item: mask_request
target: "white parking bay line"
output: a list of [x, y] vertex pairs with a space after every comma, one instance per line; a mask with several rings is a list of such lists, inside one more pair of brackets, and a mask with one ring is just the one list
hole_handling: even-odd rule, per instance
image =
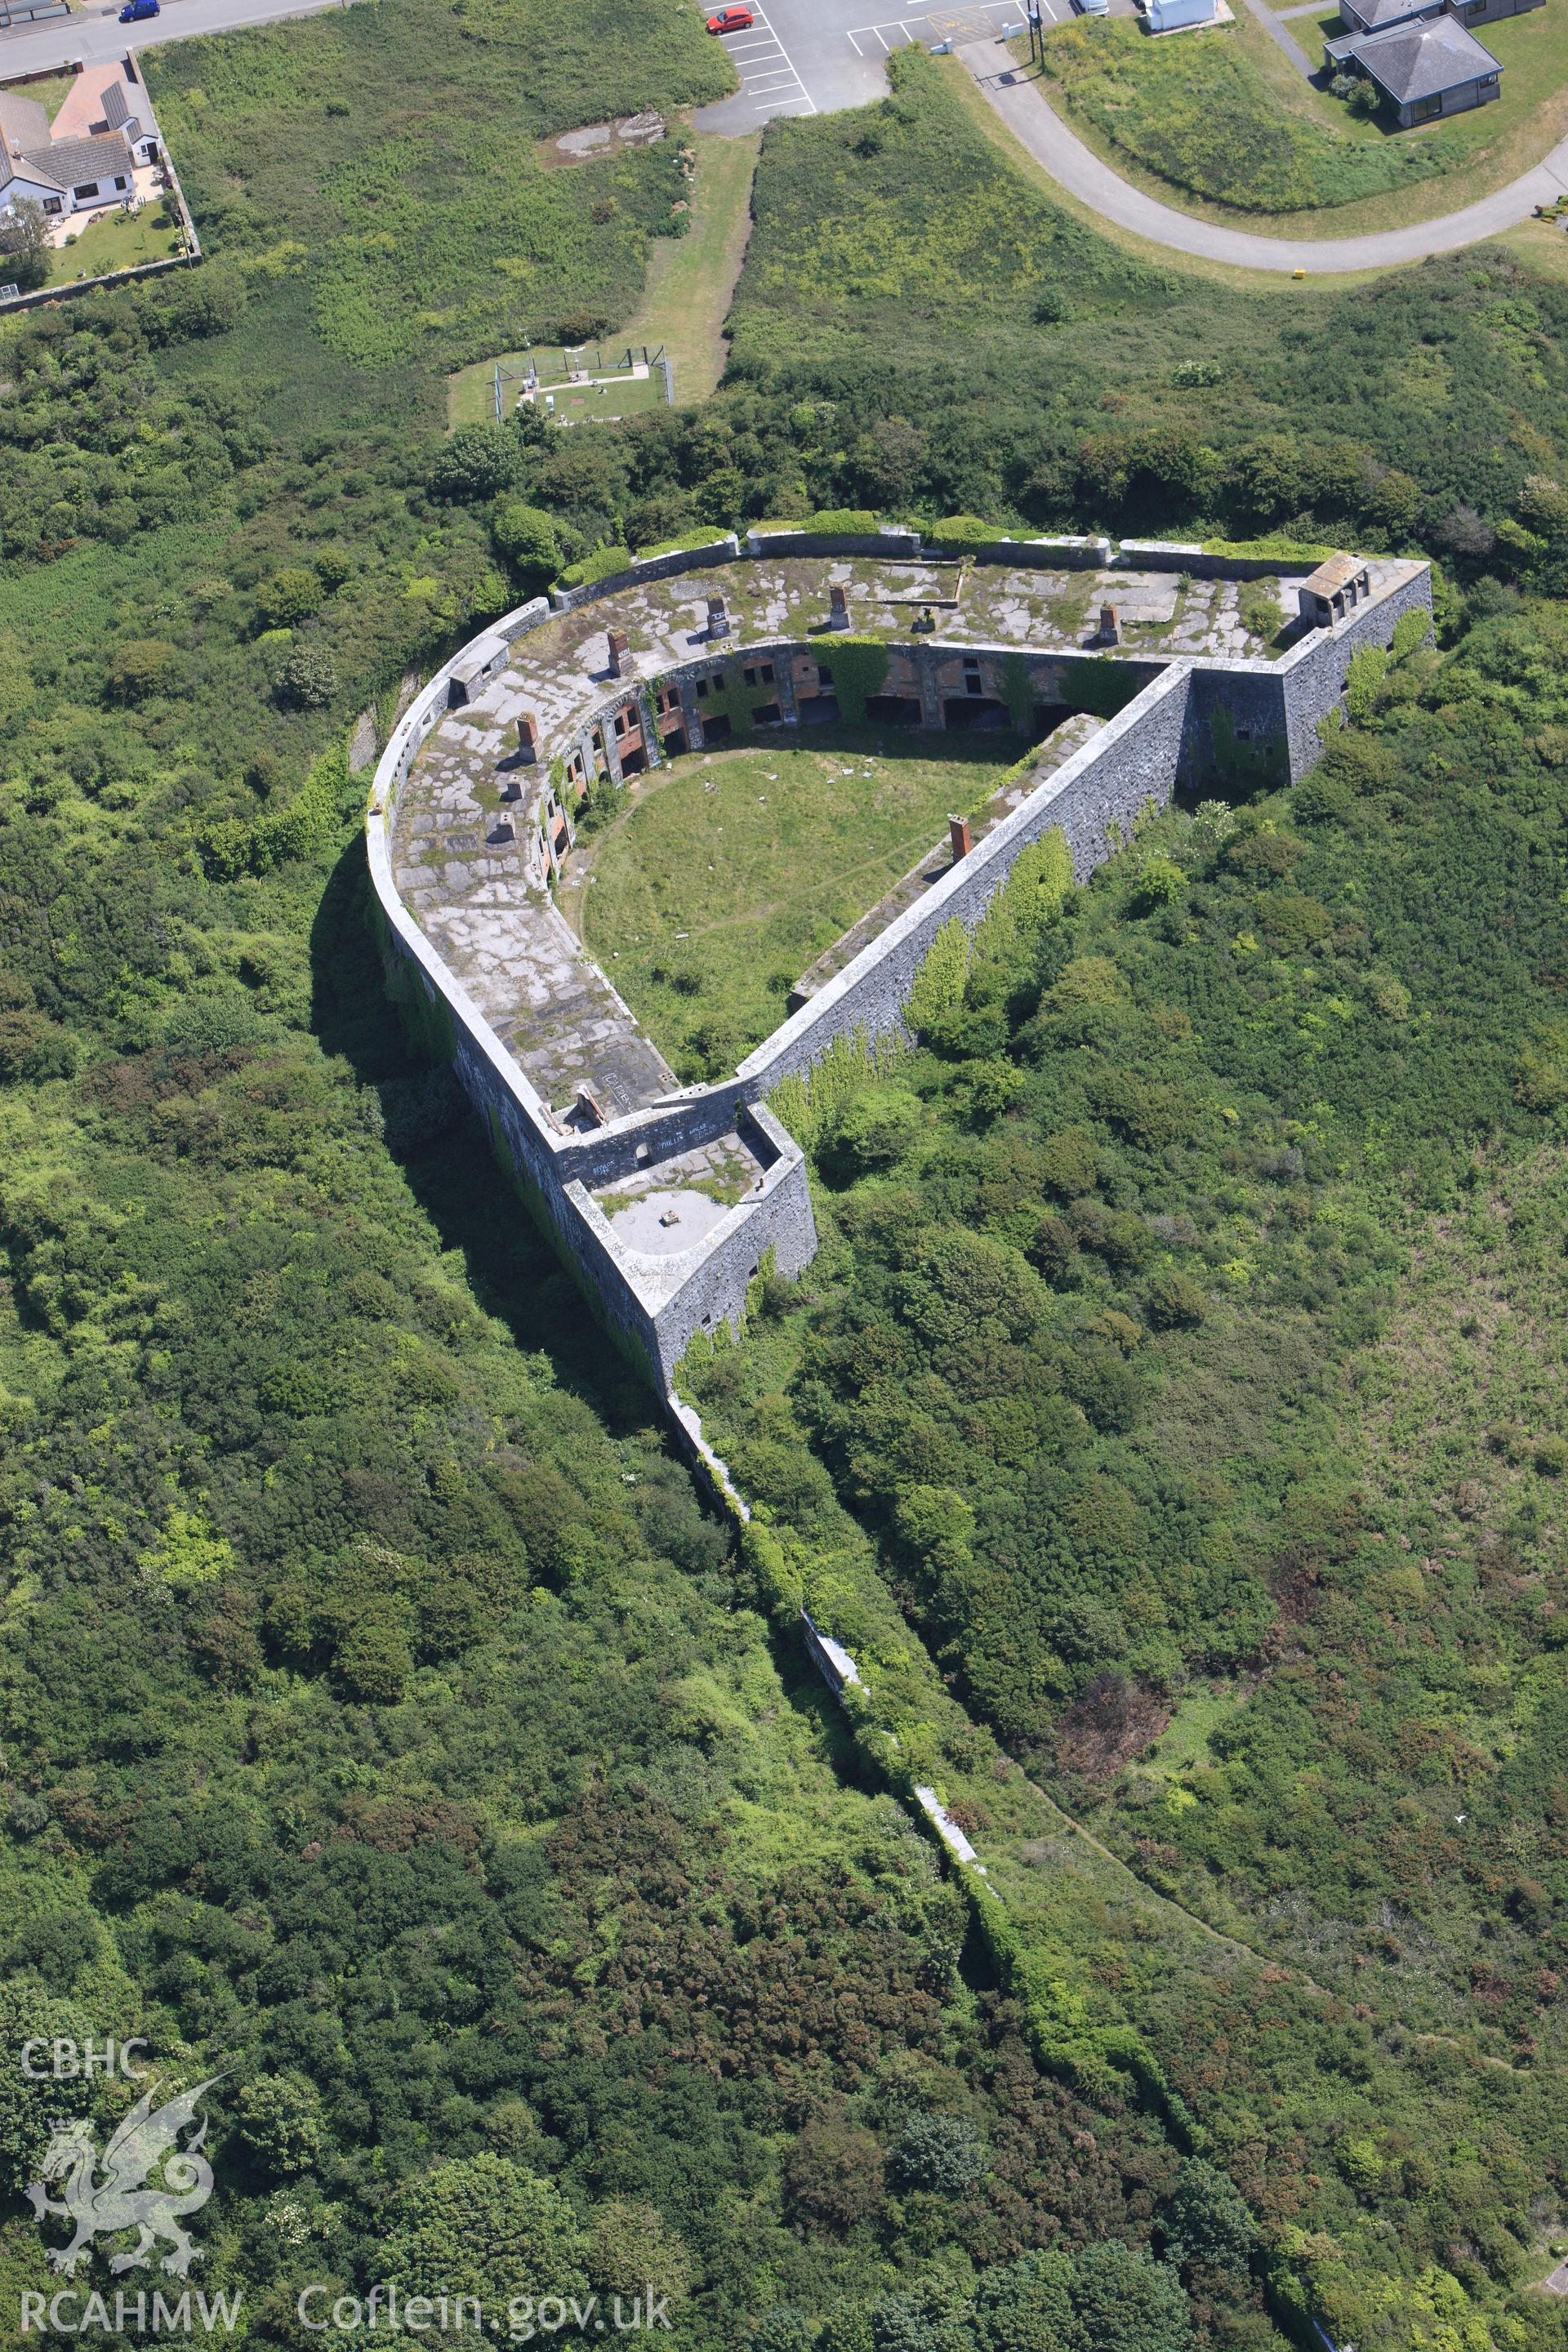
[[[861, 42], [875, 37], [885, 54], [901, 44], [934, 37], [973, 37], [981, 28], [974, 19], [1002, 17], [1020, 13], [1011, 0], [979, 0], [977, 5], [962, 11], [938, 11], [906, 20], [885, 20], [854, 28], [846, 35], [858, 56], [865, 56]], [[1037, 0], [1044, 12], [1054, 23], [1058, 19], [1050, 0]], [[893, 32], [900, 36], [898, 43], [888, 38]]]
[[[759, 101], [753, 110], [777, 110], [785, 105], [802, 105], [813, 115], [818, 110], [775, 28], [761, 11], [755, 11], [756, 28], [769, 36], [777, 51], [778, 58], [799, 93], [798, 98], [771, 97]], [[762, 82], [774, 79], [773, 60], [770, 58], [759, 75], [742, 66], [743, 91], [748, 95]]]

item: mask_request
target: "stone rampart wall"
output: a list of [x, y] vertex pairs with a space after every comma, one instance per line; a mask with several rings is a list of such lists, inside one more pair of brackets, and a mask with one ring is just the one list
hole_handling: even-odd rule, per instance
[[1322, 753], [1318, 722], [1343, 708], [1351, 660], [1356, 652], [1367, 646], [1389, 647], [1397, 622], [1411, 610], [1431, 614], [1431, 575], [1424, 565], [1415, 576], [1359, 607], [1331, 631], [1314, 631], [1280, 663], [1285, 679], [1285, 723], [1291, 776], [1304, 775]]
[[1234, 556], [1207, 552], [1199, 545], [1175, 542], [1122, 541], [1113, 560], [1114, 565], [1139, 571], [1184, 572], [1194, 578], [1247, 581], [1309, 572], [1313, 564], [1300, 558], [1279, 556]]
[[604, 579], [567, 590], [552, 589], [551, 601], [556, 613], [563, 613], [626, 591], [628, 587], [738, 561], [741, 552], [738, 538], [731, 532], [697, 549], [678, 550], [660, 556], [634, 560], [627, 568], [607, 575]]
[[753, 556], [846, 558], [849, 557], [906, 559], [918, 558], [921, 548], [918, 530], [890, 526], [871, 533], [831, 534], [809, 530], [752, 531], [748, 534], [748, 552]]
[[1180, 773], [1191, 673], [1174, 666], [1155, 679], [1024, 803], [740, 1066], [738, 1078], [763, 1094], [785, 1076], [805, 1074], [837, 1036], [863, 1033], [869, 1040], [901, 1031], [909, 989], [939, 929], [955, 915], [973, 931], [1023, 848], [1056, 827], [1063, 831], [1080, 880], [1113, 852], [1114, 839], [1127, 839], [1133, 819], [1147, 803], [1167, 806]]
[[1016, 539], [1000, 535], [993, 541], [945, 544], [936, 541], [924, 542], [921, 551], [926, 556], [952, 560], [967, 557], [972, 561], [1019, 568], [1066, 569], [1104, 568], [1113, 562], [1111, 541], [1099, 537], [1046, 537]]
[[[718, 1086], [690, 1088], [603, 1129], [574, 1133], [560, 1125], [400, 901], [393, 875], [389, 833], [398, 793], [424, 741], [447, 709], [458, 672], [493, 671], [494, 656], [545, 618], [541, 599], [506, 616], [437, 672], [395, 729], [375, 772], [366, 818], [369, 869], [383, 915], [392, 993], [405, 1002], [416, 992], [425, 1034], [445, 1034], [456, 1070], [541, 1223], [614, 1333], [662, 1392], [695, 1332], [740, 1318], [747, 1286], [771, 1248], [781, 1272], [797, 1274], [816, 1247], [804, 1156], [758, 1100], [784, 1076], [805, 1074], [839, 1035], [884, 1036], [900, 1031], [910, 987], [940, 927], [955, 916], [973, 930], [1024, 846], [1059, 826], [1081, 880], [1114, 851], [1145, 805], [1165, 806], [1179, 785], [1254, 766], [1259, 782], [1302, 775], [1321, 754], [1320, 721], [1342, 707], [1351, 658], [1364, 645], [1387, 646], [1404, 612], [1431, 607], [1429, 574], [1422, 568], [1331, 631], [1313, 632], [1281, 659], [1124, 664], [1146, 677], [1140, 692], [1024, 803]], [[626, 1250], [588, 1192], [735, 1129], [751, 1137], [764, 1172], [761, 1190], [732, 1208], [695, 1250], [665, 1259]], [[970, 651], [990, 664], [1021, 653], [1039, 689], [1086, 657], [1065, 650], [945, 646], [923, 641], [898, 652], [924, 680], [931, 666]], [[681, 677], [710, 667], [715, 658], [786, 649], [723, 644], [680, 667]], [[713, 550], [659, 560], [680, 571], [714, 562]], [[831, 638], [812, 643], [831, 660]], [[604, 710], [628, 697], [622, 686]]]

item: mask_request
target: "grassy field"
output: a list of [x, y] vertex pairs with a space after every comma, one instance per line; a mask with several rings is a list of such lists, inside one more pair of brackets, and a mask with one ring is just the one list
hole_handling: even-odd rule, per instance
[[[646, 344], [651, 352], [663, 346], [673, 365], [676, 403], [689, 405], [709, 396], [720, 382], [727, 352], [722, 329], [744, 255], [750, 226], [750, 197], [761, 134], [734, 139], [695, 133], [689, 136], [699, 156], [690, 229], [680, 238], [660, 238], [652, 245], [643, 304], [613, 341], [614, 350]], [[492, 418], [493, 361], [483, 361], [459, 371], [448, 381], [448, 422], [453, 427]], [[601, 417], [629, 415], [663, 399], [657, 380], [584, 396], [578, 404]], [[544, 382], [561, 353], [534, 352]], [[503, 368], [520, 370], [526, 355], [512, 352], [500, 355]], [[570, 415], [573, 404], [557, 398], [558, 412]]]
[[693, 12], [652, 0], [591, 0], [566, 20], [544, 0], [401, 0], [395, 12], [369, 7], [157, 51], [148, 68], [159, 113], [208, 250], [275, 281], [299, 277], [308, 290], [310, 325], [321, 346], [361, 370], [413, 368], [427, 377], [532, 340], [575, 342], [605, 336], [642, 300], [650, 239], [668, 234], [686, 191], [675, 140], [557, 172], [542, 169], [535, 140], [583, 121], [586, 109], [618, 114], [697, 103], [724, 94], [734, 77]]
[[805, 968], [941, 837], [949, 811], [972, 809], [988, 798], [1017, 747], [1004, 736], [967, 756], [946, 736], [936, 757], [925, 738], [889, 752], [878, 730], [837, 730], [828, 740], [683, 758], [641, 789], [626, 816], [571, 862], [583, 885], [562, 894], [569, 915], [682, 1077], [716, 1073], [764, 1037], [784, 1015], [787, 992]]
[[[1342, 235], [1415, 220], [1466, 204], [1535, 163], [1568, 126], [1568, 32], [1548, 9], [1484, 28], [1485, 40], [1505, 68], [1501, 98], [1492, 106], [1437, 125], [1404, 132], [1354, 115], [1342, 101], [1305, 83], [1260, 27], [1242, 12], [1231, 32], [1186, 44], [1180, 57], [1123, 21], [1078, 20], [1055, 31], [1046, 47], [1054, 96], [1099, 152], [1163, 194], [1173, 187], [1226, 213], [1261, 212], [1282, 231]], [[1316, 54], [1321, 26], [1307, 17], [1293, 27], [1310, 54]]]
[[625, 331], [631, 341], [663, 343], [673, 363], [677, 404], [689, 404], [706, 398], [718, 385], [728, 352], [722, 330], [745, 254], [751, 224], [750, 201], [762, 134], [733, 138], [697, 133], [691, 138], [699, 157], [691, 231], [683, 238], [660, 240], [652, 249], [644, 303]]
[[[1230, 289], [1253, 295], [1278, 296], [1281, 280], [1275, 272], [1251, 270], [1163, 247], [1097, 215], [1065, 191], [1013, 135], [962, 64], [949, 58], [939, 62], [948, 94], [974, 133], [998, 154], [1037, 194], [1051, 199], [1079, 227], [1093, 231], [1104, 246], [1145, 265], [1162, 264], [1175, 278], [1194, 281], [1194, 290]], [[1079, 121], [1074, 126], [1097, 149], [1106, 153], [1128, 179], [1139, 182], [1144, 175]], [[1347, 289], [1368, 282], [1384, 273], [1367, 271], [1335, 275], [1334, 286]], [[1149, 184], [1167, 202], [1171, 190], [1149, 177]], [[1183, 209], [1202, 213], [1209, 209], [1195, 201], [1184, 201]], [[1271, 218], [1257, 224], [1267, 234], [1277, 225]], [[1338, 215], [1334, 216], [1335, 234], [1342, 233]], [[1292, 289], [1293, 299], [1305, 289]]]
[[162, 206], [144, 205], [135, 216], [116, 213], [95, 222], [72, 243], [52, 251], [47, 283], [56, 285], [103, 275], [179, 255], [183, 242], [178, 230], [163, 222]]

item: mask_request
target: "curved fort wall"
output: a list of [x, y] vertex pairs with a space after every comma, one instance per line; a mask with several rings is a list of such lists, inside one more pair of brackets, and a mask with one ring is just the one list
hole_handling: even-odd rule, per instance
[[[1364, 646], [1388, 646], [1400, 616], [1431, 605], [1429, 568], [1385, 563], [1373, 591], [1334, 626], [1311, 630], [1278, 660], [1200, 656], [1119, 661], [1133, 698], [743, 1061], [730, 1080], [670, 1092], [626, 1116], [569, 1127], [544, 1099], [399, 896], [392, 843], [401, 796], [429, 738], [450, 709], [477, 699], [504, 673], [527, 675], [526, 638], [556, 616], [542, 598], [519, 608], [470, 642], [430, 680], [395, 728], [375, 771], [366, 813], [367, 856], [380, 915], [390, 992], [427, 1046], [448, 1060], [489, 1127], [497, 1153], [600, 1315], [662, 1395], [694, 1334], [742, 1317], [747, 1288], [768, 1255], [786, 1276], [807, 1265], [816, 1245], [804, 1155], [761, 1099], [785, 1075], [805, 1073], [838, 1036], [897, 1033], [913, 978], [939, 928], [955, 915], [973, 929], [1026, 845], [1059, 827], [1081, 879], [1110, 855], [1146, 803], [1164, 807], [1175, 791], [1247, 776], [1276, 783], [1300, 778], [1321, 754], [1319, 722], [1342, 707], [1352, 656]], [[661, 1166], [728, 1137], [738, 1139], [751, 1171], [749, 1187], [689, 1248], [657, 1253], [628, 1246], [593, 1195], [595, 1186], [655, 1179]], [[616, 720], [632, 713], [651, 765], [660, 757], [648, 680], [620, 679], [562, 740], [535, 745], [531, 799], [520, 814], [517, 893], [541, 892], [554, 870], [564, 816], [547, 775], [555, 763], [594, 775], [593, 746], [618, 779]], [[888, 646], [892, 672], [927, 724], [942, 724], [943, 667], [978, 660], [1024, 675], [1038, 700], [1073, 702], [1072, 667], [1093, 657], [1075, 649], [949, 643], [935, 636]], [[698, 683], [737, 656], [774, 662], [780, 723], [797, 722], [796, 670], [831, 649], [831, 637], [729, 640], [661, 674], [658, 686], [691, 745], [702, 741]], [[586, 600], [601, 604], [647, 579], [746, 562], [732, 537], [713, 548], [679, 551], [557, 599], [557, 613]], [[997, 542], [997, 561], [1030, 562], [1026, 547], [1051, 548], [1057, 564], [1102, 561], [1103, 541]], [[816, 541], [791, 552], [858, 553], [859, 540]], [[775, 535], [750, 541], [752, 555], [779, 549]]]

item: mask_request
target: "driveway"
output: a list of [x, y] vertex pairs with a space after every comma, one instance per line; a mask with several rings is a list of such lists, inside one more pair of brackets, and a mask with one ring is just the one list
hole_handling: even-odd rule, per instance
[[165, 0], [161, 17], [133, 26], [120, 26], [117, 7], [92, 7], [68, 19], [56, 19], [26, 29], [0, 34], [0, 81], [46, 71], [68, 63], [103, 59], [151, 46], [203, 34], [246, 28], [345, 4], [348, 0]]
[[1011, 52], [994, 40], [968, 44], [958, 53], [997, 114], [1033, 158], [1065, 189], [1101, 218], [1183, 253], [1249, 269], [1325, 275], [1399, 266], [1464, 247], [1510, 229], [1568, 190], [1568, 138], [1560, 142], [1542, 163], [1507, 186], [1460, 210], [1402, 228], [1339, 239], [1275, 237], [1234, 229], [1197, 218], [1136, 189], [1093, 153], [1052, 109], [1032, 81], [1020, 74]]

